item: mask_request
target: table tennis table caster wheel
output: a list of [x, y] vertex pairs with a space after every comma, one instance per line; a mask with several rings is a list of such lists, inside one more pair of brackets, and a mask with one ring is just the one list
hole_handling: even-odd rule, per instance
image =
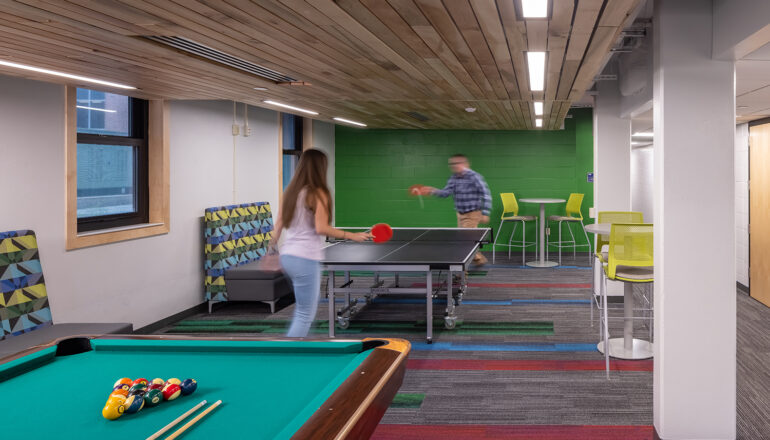
[[445, 322], [445, 328], [450, 330], [455, 328], [456, 326], [456, 317], [453, 317], [447, 316], [444, 318]]
[[348, 329], [350, 325], [350, 319], [348, 318], [347, 318], [342, 317], [338, 318], [338, 326], [342, 329]]
[[365, 304], [367, 305], [371, 305], [373, 301], [373, 298], [369, 296], [368, 295], [365, 299]]

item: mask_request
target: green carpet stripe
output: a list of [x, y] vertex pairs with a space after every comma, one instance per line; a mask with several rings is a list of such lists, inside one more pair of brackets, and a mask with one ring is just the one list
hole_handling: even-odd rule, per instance
[[420, 408], [425, 397], [425, 394], [415, 393], [397, 393], [394, 398], [390, 406], [392, 408]]

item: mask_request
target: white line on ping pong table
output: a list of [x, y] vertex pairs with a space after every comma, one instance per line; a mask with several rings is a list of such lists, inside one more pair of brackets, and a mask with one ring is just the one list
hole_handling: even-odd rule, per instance
[[401, 246], [376, 260], [376, 261], [380, 261], [393, 253], [398, 251], [408, 245], [414, 242], [421, 237], [431, 231], [430, 230], [429, 228], [428, 230], [426, 230], [421, 234], [410, 241], [406, 242]]

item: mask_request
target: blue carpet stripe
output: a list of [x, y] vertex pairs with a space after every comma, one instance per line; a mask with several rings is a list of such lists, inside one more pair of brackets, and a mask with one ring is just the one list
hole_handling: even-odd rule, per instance
[[[540, 269], [524, 265], [515, 265], [493, 264], [488, 264], [478, 267], [485, 269], [489, 268], [512, 269]], [[548, 269], [572, 269], [587, 270], [591, 270], [591, 266], [571, 266], [564, 265], [560, 266], [555, 266]]]
[[448, 342], [435, 342], [431, 344], [424, 342], [412, 342], [411, 347], [413, 350], [424, 351], [435, 351], [439, 350], [448, 351], [494, 351], [517, 352], [597, 352], [597, 347], [596, 343], [532, 343], [510, 344], [467, 344]]

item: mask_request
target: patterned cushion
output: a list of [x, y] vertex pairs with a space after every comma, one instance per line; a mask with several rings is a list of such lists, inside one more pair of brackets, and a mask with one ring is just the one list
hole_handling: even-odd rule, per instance
[[205, 274], [205, 300], [210, 301], [227, 301], [228, 297], [224, 275], [227, 269], [255, 261], [265, 254], [272, 238], [273, 222], [270, 205], [266, 202], [253, 203], [207, 208], [204, 213], [205, 230], [204, 235], [205, 242], [204, 246], [205, 258], [204, 266]]
[[34, 231], [27, 230], [0, 232], [0, 340], [34, 330], [38, 328], [52, 324], [52, 318], [38, 250], [36, 237]]

